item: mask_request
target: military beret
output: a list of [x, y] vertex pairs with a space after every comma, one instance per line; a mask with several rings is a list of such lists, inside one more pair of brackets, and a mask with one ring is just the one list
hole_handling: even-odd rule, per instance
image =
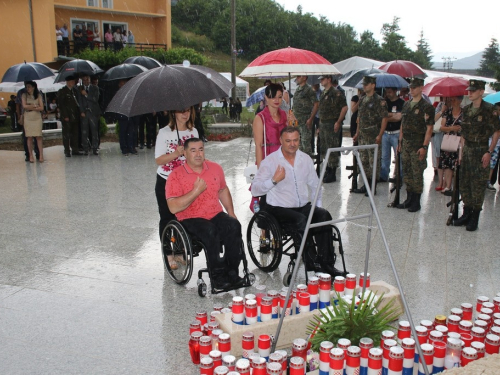
[[376, 77], [374, 76], [364, 76], [363, 79], [362, 83], [365, 84], [376, 84]]
[[469, 81], [469, 86], [466, 90], [470, 91], [483, 90], [485, 89], [486, 82], [481, 80], [472, 79], [470, 80]]
[[410, 80], [410, 84], [408, 85], [412, 88], [423, 86], [424, 86], [424, 79], [415, 77], [412, 77]]

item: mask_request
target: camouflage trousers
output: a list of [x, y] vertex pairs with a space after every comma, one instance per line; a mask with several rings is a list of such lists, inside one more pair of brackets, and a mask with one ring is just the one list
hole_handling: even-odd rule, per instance
[[[373, 175], [373, 171], [374, 155], [375, 149], [368, 149], [366, 150], [361, 150], [359, 151], [362, 164], [367, 178], [371, 184], [371, 179]], [[358, 143], [361, 145], [371, 145], [376, 143], [375, 140], [379, 132], [363, 132], [360, 130]], [[378, 180], [380, 174], [381, 162], [381, 146], [378, 150], [377, 160], [376, 179]]]
[[408, 192], [421, 194], [423, 190], [423, 173], [427, 166], [427, 162], [426, 158], [420, 161], [417, 153], [418, 149], [422, 147], [422, 142], [416, 143], [403, 139], [401, 154], [403, 171], [403, 180], [406, 185]]
[[466, 144], [463, 149], [463, 152], [460, 171], [459, 188], [464, 205], [479, 211], [482, 209], [485, 193], [486, 183], [489, 179], [489, 168], [483, 168], [481, 164], [481, 160], [487, 148], [486, 146], [476, 147], [468, 147]]
[[[342, 131], [341, 127], [338, 132], [334, 132], [334, 121], [323, 122], [322, 123], [320, 119], [320, 131], [319, 136], [321, 140], [320, 151], [322, 161], [325, 160], [326, 154], [328, 148], [332, 148], [339, 147], [339, 132]], [[340, 153], [336, 152], [330, 154], [329, 160], [327, 162], [327, 166], [331, 168], [335, 168], [339, 167], [339, 163]]]
[[[300, 132], [300, 145], [299, 149], [303, 152], [307, 153], [311, 157], [313, 153], [311, 146], [312, 130], [306, 126], [306, 122], [310, 116], [303, 116], [295, 113], [297, 119]], [[311, 126], [312, 128], [312, 123]]]

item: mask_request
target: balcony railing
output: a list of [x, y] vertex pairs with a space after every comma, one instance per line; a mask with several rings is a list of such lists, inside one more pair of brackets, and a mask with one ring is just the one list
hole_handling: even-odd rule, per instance
[[160, 49], [168, 49], [166, 44], [139, 43], [127, 44], [111, 42], [82, 42], [68, 41], [65, 45], [62, 41], [58, 43], [58, 55], [63, 56], [72, 56], [82, 50], [86, 48], [102, 50], [107, 50], [118, 51], [124, 48], [133, 48], [140, 52], [147, 51], [154, 51]]

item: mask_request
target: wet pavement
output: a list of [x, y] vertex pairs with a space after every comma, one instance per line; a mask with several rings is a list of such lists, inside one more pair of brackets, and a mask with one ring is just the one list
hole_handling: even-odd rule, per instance
[[[141, 150], [138, 156], [122, 157], [117, 143], [104, 143], [99, 156], [64, 157], [62, 145], [45, 149], [45, 163], [26, 164], [23, 152], [0, 151], [0, 373], [5, 374], [193, 374], [198, 370], [190, 363], [187, 344], [189, 325], [198, 309], [211, 310], [214, 303], [227, 304], [233, 296], [253, 292], [252, 288], [202, 298], [197, 295], [196, 274], [186, 286], [176, 286], [164, 272], [157, 227], [159, 218], [154, 190], [156, 175], [154, 150]], [[421, 211], [413, 214], [386, 206], [392, 199], [388, 184], [379, 184], [375, 200], [381, 220], [414, 320], [431, 319], [437, 314], [446, 314], [462, 302], [474, 302], [477, 295], [493, 296], [500, 291], [500, 255], [498, 251], [498, 194], [487, 191], [478, 231], [472, 233], [446, 225], [448, 197], [434, 191], [433, 169], [426, 169]], [[206, 157], [223, 165], [244, 233], [250, 219], [248, 186], [242, 174], [246, 165], [249, 139], [241, 138], [225, 143], [207, 143]], [[349, 193], [348, 171], [343, 170], [336, 175], [339, 181], [325, 186], [323, 205], [337, 218], [369, 212], [369, 198]], [[348, 271], [358, 274], [363, 271], [368, 219], [340, 224]], [[395, 279], [378, 229], [373, 229], [369, 268], [373, 280], [383, 280], [395, 286]], [[283, 260], [279, 269], [268, 275], [256, 269], [248, 256], [250, 269], [257, 277], [257, 283], [276, 289], [281, 288], [287, 262]], [[351, 165], [351, 155], [342, 157], [342, 166]], [[202, 259], [196, 257], [195, 270], [203, 265]], [[344, 139], [344, 145], [350, 145], [350, 139]]]

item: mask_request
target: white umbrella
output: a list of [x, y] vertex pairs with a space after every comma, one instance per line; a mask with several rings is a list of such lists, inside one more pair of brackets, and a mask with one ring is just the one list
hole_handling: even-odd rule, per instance
[[[57, 92], [60, 88], [64, 87], [65, 83], [54, 83], [54, 77], [49, 77], [39, 80], [34, 80], [37, 84], [38, 89], [44, 93], [53, 92]], [[0, 84], [0, 92], [16, 93], [24, 87], [24, 82], [4, 82]]]

